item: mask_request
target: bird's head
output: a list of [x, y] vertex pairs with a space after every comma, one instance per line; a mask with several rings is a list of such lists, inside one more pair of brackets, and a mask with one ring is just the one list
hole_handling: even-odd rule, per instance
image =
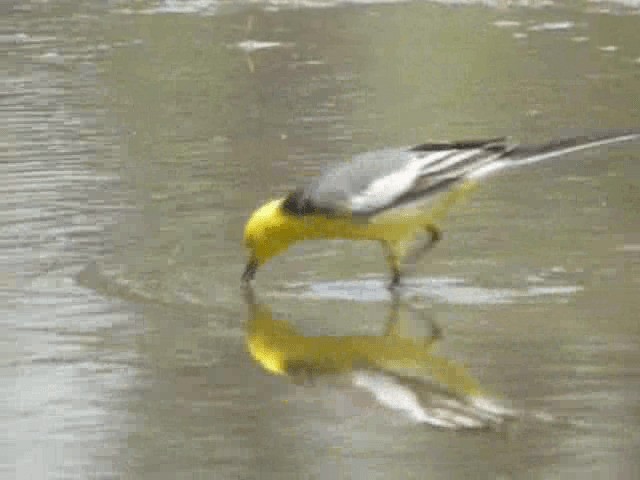
[[297, 240], [295, 223], [282, 210], [282, 199], [277, 199], [269, 202], [255, 210], [245, 225], [244, 236], [244, 242], [249, 254], [248, 263], [241, 279], [246, 282], [252, 280], [258, 268], [273, 257], [281, 253]]

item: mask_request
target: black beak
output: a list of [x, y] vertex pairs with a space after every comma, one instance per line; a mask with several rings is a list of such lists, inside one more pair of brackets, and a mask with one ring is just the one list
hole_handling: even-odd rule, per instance
[[251, 259], [247, 264], [241, 278], [243, 283], [247, 284], [253, 279], [258, 268], [258, 263], [255, 259]]

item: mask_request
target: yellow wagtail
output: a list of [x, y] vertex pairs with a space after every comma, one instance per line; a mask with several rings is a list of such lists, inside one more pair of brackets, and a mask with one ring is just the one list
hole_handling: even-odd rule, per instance
[[437, 225], [451, 207], [476, 185], [478, 180], [506, 168], [524, 165], [588, 149], [640, 138], [640, 131], [612, 132], [563, 139], [540, 145], [513, 145], [503, 138], [474, 141], [427, 143], [406, 149], [387, 149], [355, 156], [350, 163], [342, 164], [328, 170], [305, 187], [289, 193], [286, 197], [270, 201], [253, 212], [245, 227], [244, 242], [251, 255], [241, 279], [246, 283], [252, 280], [258, 268], [296, 242], [317, 239], [375, 240], [381, 243], [392, 274], [390, 288], [399, 284], [401, 273], [401, 262], [407, 258], [406, 244], [425, 231], [430, 240], [410, 254], [414, 261], [441, 238], [441, 231]]

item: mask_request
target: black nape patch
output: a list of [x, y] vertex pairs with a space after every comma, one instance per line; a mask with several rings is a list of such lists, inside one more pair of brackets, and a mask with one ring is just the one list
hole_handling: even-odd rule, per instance
[[299, 189], [288, 194], [283, 203], [282, 206], [283, 211], [291, 215], [300, 216], [311, 215], [319, 212], [309, 199], [304, 197], [304, 190]]
[[304, 190], [298, 189], [287, 195], [281, 207], [285, 213], [296, 216], [321, 215], [331, 216], [335, 214], [332, 210], [316, 206], [309, 198], [305, 196]]

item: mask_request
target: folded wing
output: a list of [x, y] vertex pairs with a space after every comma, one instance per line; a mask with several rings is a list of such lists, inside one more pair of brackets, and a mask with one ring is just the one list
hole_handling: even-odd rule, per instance
[[298, 216], [316, 214], [336, 216], [370, 217], [388, 209], [398, 207], [422, 197], [448, 188], [461, 179], [470, 171], [502, 155], [507, 149], [505, 139], [491, 139], [487, 140], [446, 143], [425, 143], [409, 149], [390, 149], [358, 155], [349, 163], [340, 165], [325, 172], [306, 188], [294, 191], [285, 199], [284, 207], [287, 212]]
[[540, 145], [526, 146], [510, 145], [505, 138], [439, 143], [426, 143], [407, 149], [388, 149], [355, 156], [351, 162], [329, 169], [305, 188], [294, 191], [286, 198], [283, 207], [288, 213], [299, 216], [318, 214], [330, 216], [348, 216], [366, 219], [390, 209], [399, 207], [447, 190], [464, 180], [482, 178], [504, 168], [533, 163], [583, 150], [640, 138], [638, 131], [601, 132], [590, 135], [563, 139]]

